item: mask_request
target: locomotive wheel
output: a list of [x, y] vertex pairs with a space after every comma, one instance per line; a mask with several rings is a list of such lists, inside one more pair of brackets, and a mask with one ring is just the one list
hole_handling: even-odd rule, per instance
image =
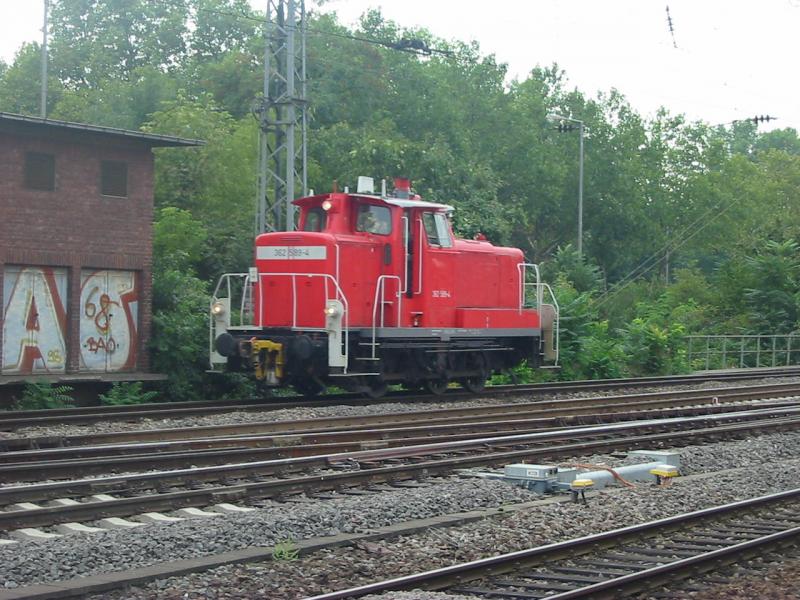
[[366, 382], [362, 389], [364, 394], [371, 399], [378, 399], [384, 396], [388, 390], [388, 384], [384, 381], [378, 380], [376, 381], [370, 381]]
[[480, 393], [485, 390], [486, 382], [486, 378], [482, 375], [478, 375], [471, 377], [467, 377], [460, 380], [460, 383], [462, 387], [471, 393]]
[[304, 396], [310, 398], [314, 397], [324, 391], [325, 387], [315, 380], [309, 377], [305, 379], [295, 379], [292, 384], [295, 391]]
[[478, 373], [471, 376], [462, 378], [459, 382], [463, 388], [472, 393], [480, 393], [484, 391], [488, 375], [486, 367], [487, 360], [484, 354], [473, 354], [469, 359], [469, 367], [477, 369]]
[[425, 389], [430, 393], [436, 395], [442, 395], [446, 392], [448, 385], [448, 381], [445, 379], [426, 379], [423, 384]]

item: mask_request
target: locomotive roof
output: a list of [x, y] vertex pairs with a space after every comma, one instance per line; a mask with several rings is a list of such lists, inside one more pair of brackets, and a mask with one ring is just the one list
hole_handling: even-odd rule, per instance
[[[384, 203], [402, 208], [416, 208], [436, 210], [451, 212], [455, 210], [453, 206], [445, 204], [435, 203], [414, 199], [406, 199], [394, 197], [364, 194], [341, 194], [357, 198], [361, 198]], [[318, 195], [298, 199], [292, 202], [297, 205], [302, 205], [307, 204], [313, 201], [321, 201], [332, 194], [320, 194]]]

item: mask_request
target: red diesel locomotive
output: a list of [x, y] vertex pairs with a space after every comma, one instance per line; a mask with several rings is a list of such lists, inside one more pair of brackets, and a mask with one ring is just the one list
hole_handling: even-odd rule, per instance
[[378, 397], [385, 393], [389, 384], [402, 384], [411, 390], [422, 387], [435, 394], [442, 394], [452, 381], [471, 391], [481, 391], [490, 375], [528, 360], [533, 366], [558, 360], [558, 306], [548, 285], [540, 282], [537, 266], [526, 263], [520, 249], [495, 246], [485, 240], [467, 240], [454, 237], [449, 220], [451, 206], [423, 201], [410, 190], [409, 180], [396, 179], [393, 195], [373, 192], [370, 178], [359, 178], [359, 192], [315, 195], [293, 201], [300, 211], [298, 230], [261, 234], [255, 240], [255, 266], [247, 273], [222, 275], [211, 302], [211, 368], [225, 364], [228, 370], [250, 371], [266, 386], [292, 386], [302, 394], [313, 395], [332, 385]]

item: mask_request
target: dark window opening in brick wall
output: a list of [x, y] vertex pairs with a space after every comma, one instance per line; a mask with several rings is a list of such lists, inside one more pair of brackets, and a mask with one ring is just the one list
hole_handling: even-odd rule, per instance
[[43, 153], [27, 152], [25, 158], [25, 168], [24, 172], [25, 182], [25, 187], [36, 190], [55, 191], [55, 155]]
[[101, 194], [105, 196], [124, 197], [128, 197], [128, 172], [127, 163], [115, 161], [102, 161], [101, 166]]

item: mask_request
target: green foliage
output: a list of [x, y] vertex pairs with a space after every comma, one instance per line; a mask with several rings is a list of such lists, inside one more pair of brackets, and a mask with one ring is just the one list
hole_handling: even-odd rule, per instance
[[152, 362], [154, 370], [167, 374], [169, 378], [166, 387], [167, 395], [174, 400], [196, 399], [203, 387], [208, 351], [208, 287], [205, 282], [181, 269], [175, 267], [173, 261], [162, 258], [154, 272], [153, 297], [153, 335], [151, 340]]
[[564, 379], [585, 379], [586, 375], [583, 370], [588, 361], [583, 355], [584, 347], [584, 342], [590, 335], [592, 326], [597, 320], [598, 316], [593, 307], [591, 296], [587, 293], [579, 293], [567, 279], [564, 273], [557, 275], [554, 285], [555, 294], [560, 306], [560, 358], [561, 368], [560, 377]]
[[576, 357], [582, 379], [597, 379], [620, 378], [626, 376], [628, 372], [626, 356], [619, 340], [615, 339], [610, 333], [607, 320], [588, 324], [587, 337], [582, 339], [581, 350]]
[[298, 559], [299, 555], [299, 550], [292, 539], [288, 539], [277, 542], [273, 548], [272, 557], [274, 561], [294, 561]]
[[205, 252], [208, 234], [202, 223], [193, 217], [189, 211], [171, 206], [167, 206], [158, 211], [154, 229], [153, 247], [154, 255], [173, 268], [181, 270], [191, 270], [196, 269]]
[[149, 402], [158, 396], [157, 391], [144, 391], [142, 382], [114, 382], [108, 392], [99, 395], [102, 405], [126, 405], [143, 404]]
[[[24, 43], [18, 51], [12, 64], [0, 70], [0, 111], [38, 115], [40, 110], [41, 76], [41, 49], [38, 43]], [[61, 84], [57, 78], [51, 75], [48, 79], [48, 107], [58, 102], [61, 92]]]
[[744, 295], [750, 312], [752, 332], [757, 333], [788, 333], [796, 329], [798, 317], [798, 302], [800, 295], [799, 281], [800, 273], [800, 246], [792, 240], [782, 242], [768, 241], [763, 249], [755, 256], [746, 258], [746, 265], [750, 271], [750, 286], [744, 289]]
[[79, 2], [67, 0], [55, 0], [52, 4], [51, 20], [52, 26], [52, 67], [69, 87], [75, 88], [81, 86], [100, 87], [103, 81], [114, 79], [128, 80], [136, 68], [148, 65], [168, 71], [185, 56], [186, 48], [188, 1], [152, 2], [148, 0], [86, 0]]
[[558, 248], [552, 260], [546, 262], [543, 266], [543, 278], [550, 281], [554, 280], [556, 274], [562, 274], [566, 281], [579, 293], [600, 291], [604, 286], [604, 280], [602, 272], [597, 265], [591, 263], [587, 257], [578, 253], [577, 249], [570, 244]]
[[21, 397], [14, 407], [19, 410], [29, 410], [52, 409], [70, 407], [74, 405], [74, 400], [69, 394], [73, 391], [72, 387], [65, 385], [56, 385], [45, 382], [27, 382]]
[[636, 318], [622, 331], [623, 349], [628, 358], [631, 376], [660, 375], [688, 372], [689, 368], [686, 358], [685, 345], [683, 339], [686, 332], [682, 326], [675, 324], [665, 328], [641, 318]]

